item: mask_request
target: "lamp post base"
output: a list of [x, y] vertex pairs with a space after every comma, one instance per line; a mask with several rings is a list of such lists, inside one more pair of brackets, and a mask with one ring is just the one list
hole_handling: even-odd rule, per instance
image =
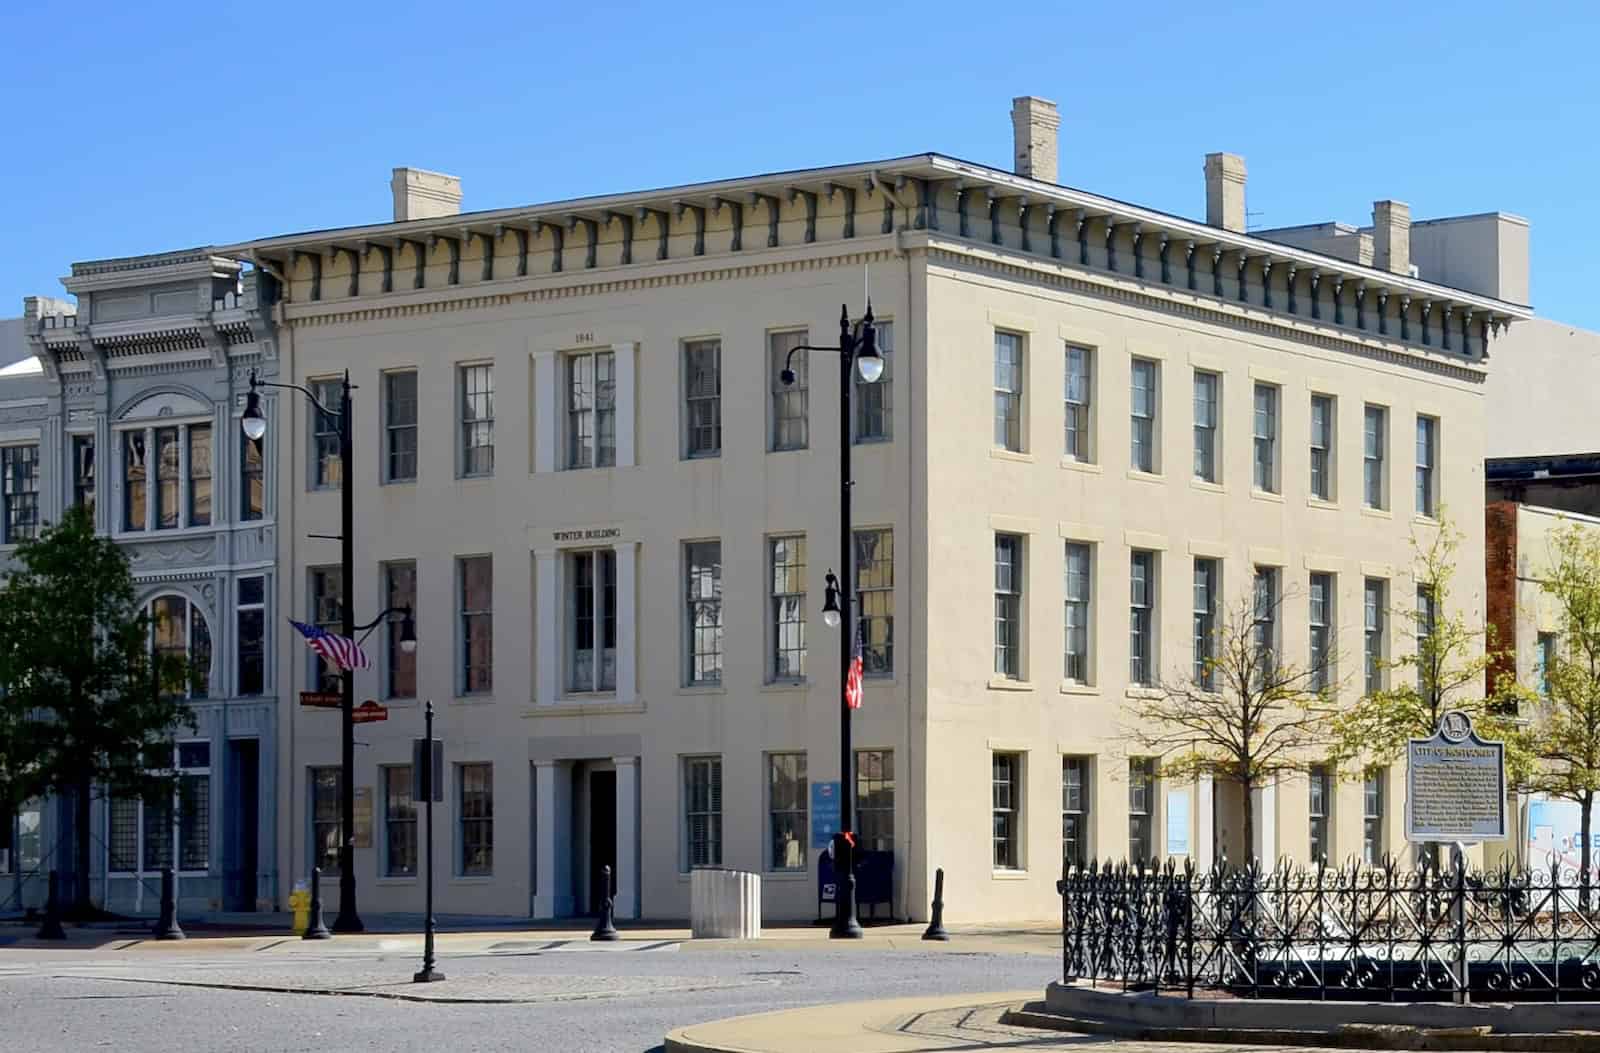
[[429, 966], [414, 974], [413, 978], [413, 982], [418, 983], [426, 983], [446, 980], [446, 975]]
[[365, 932], [365, 926], [361, 919], [353, 913], [347, 915], [342, 910], [330, 927], [331, 931], [337, 934], [360, 933]]

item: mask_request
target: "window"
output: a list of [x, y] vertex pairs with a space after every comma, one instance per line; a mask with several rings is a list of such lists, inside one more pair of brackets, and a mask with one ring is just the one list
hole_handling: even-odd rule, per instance
[[[778, 451], [805, 449], [808, 445], [809, 361], [807, 352], [796, 352], [791, 359], [790, 350], [807, 342], [807, 331], [770, 333], [768, 337], [772, 425], [771, 450]], [[786, 368], [793, 370], [794, 382], [788, 385], [783, 384], [782, 374]]]
[[418, 376], [415, 370], [384, 372], [385, 482], [413, 482], [417, 476], [418, 432]]
[[1093, 462], [1091, 411], [1093, 352], [1090, 348], [1067, 345], [1066, 350], [1064, 455], [1070, 460], [1085, 463]]
[[1262, 492], [1276, 493], [1278, 489], [1276, 469], [1276, 461], [1278, 430], [1278, 387], [1257, 383], [1254, 387], [1254, 487]]
[[1384, 459], [1385, 453], [1386, 411], [1383, 407], [1367, 405], [1364, 411], [1363, 501], [1367, 508], [1380, 509], [1385, 508], [1384, 491]]
[[240, 577], [237, 582], [238, 596], [236, 616], [237, 694], [243, 697], [259, 695], [264, 692], [265, 675], [265, 580], [262, 576]]
[[613, 548], [569, 553], [567, 559], [568, 583], [568, 636], [567, 689], [577, 693], [616, 690], [616, 655], [617, 633], [616, 560]]
[[1219, 377], [1214, 373], [1198, 371], [1194, 374], [1193, 412], [1194, 416], [1194, 478], [1214, 484], [1217, 480], [1216, 451]]
[[[123, 431], [121, 440], [124, 459], [122, 529], [126, 531], [162, 530], [211, 525], [213, 518], [213, 484], [212, 429], [209, 424], [193, 424]], [[84, 454], [89, 462], [87, 479], [82, 474], [82, 467], [75, 466], [75, 483], [92, 503], [94, 487], [92, 441]], [[156, 452], [155, 487], [152, 500], [148, 451], [153, 448]]]
[[1129, 758], [1129, 828], [1128, 859], [1134, 862], [1154, 859], [1154, 826], [1156, 793], [1155, 758]]
[[1419, 584], [1416, 591], [1416, 658], [1418, 682], [1418, 690], [1426, 700], [1431, 701], [1430, 688], [1438, 686], [1432, 684], [1431, 665], [1435, 658], [1430, 643], [1434, 635], [1437, 618], [1437, 606], [1436, 593], [1431, 585]]
[[384, 873], [391, 877], [414, 877], [417, 873], [418, 844], [416, 804], [412, 797], [412, 769], [410, 765], [388, 766], [381, 769], [384, 789]]
[[189, 681], [187, 697], [202, 699], [207, 697], [211, 662], [211, 639], [208, 627], [200, 608], [191, 604], [187, 598], [175, 594], [155, 598], [149, 607], [152, 647], [158, 657], [186, 663]]
[[4, 504], [3, 535], [0, 540], [7, 544], [14, 544], [22, 540], [37, 537], [39, 521], [38, 498], [38, 445], [15, 445], [0, 448], [0, 495]]
[[1266, 676], [1275, 666], [1278, 647], [1278, 567], [1256, 566], [1253, 584], [1253, 613], [1252, 636], [1259, 676]]
[[210, 525], [212, 521], [213, 476], [212, 467], [212, 428], [208, 425], [192, 425], [187, 428], [188, 456], [188, 526]]
[[[390, 619], [385, 626], [386, 667], [388, 675], [387, 698], [407, 699], [416, 697], [416, 653], [407, 654], [399, 645], [404, 628], [403, 620]], [[408, 561], [385, 563], [383, 567], [386, 608], [416, 607], [416, 563]]]
[[1310, 862], [1326, 861], [1330, 857], [1329, 816], [1333, 799], [1333, 785], [1329, 769], [1323, 765], [1312, 765], [1309, 770], [1309, 806]]
[[579, 469], [614, 466], [616, 459], [616, 369], [614, 352], [604, 351], [569, 355], [565, 358], [567, 399], [567, 469]]
[[343, 396], [341, 381], [334, 379], [311, 380], [309, 384], [312, 395], [324, 409], [313, 407], [311, 415], [312, 437], [312, 488], [338, 488], [342, 479], [340, 431], [340, 417]]
[[720, 456], [722, 446], [720, 340], [701, 340], [685, 343], [684, 350], [685, 421], [687, 430], [686, 453], [691, 458]]
[[[339, 567], [327, 567], [310, 569], [310, 619], [312, 623], [332, 633], [342, 633], [342, 579]], [[336, 664], [308, 650], [312, 690], [337, 689], [342, 673]]]
[[1023, 582], [1022, 539], [1019, 535], [996, 534], [994, 574], [995, 608], [994, 673], [1008, 679], [1021, 679], [1021, 602]]
[[1364, 692], [1370, 694], [1383, 690], [1384, 635], [1387, 595], [1386, 583], [1380, 579], [1367, 578], [1364, 583]]
[[[123, 432], [124, 471], [123, 529], [127, 531], [141, 531], [146, 530], [148, 473], [146, 450], [146, 434], [142, 431]], [[7, 485], [10, 486], [10, 473], [7, 471]]]
[[241, 507], [240, 512], [242, 521], [256, 521], [264, 518], [265, 491], [264, 478], [264, 458], [263, 447], [260, 441], [241, 436]]
[[206, 872], [210, 866], [210, 743], [204, 741], [178, 742], [175, 756], [170, 748], [161, 748], [158, 756], [146, 758], [151, 772], [171, 771], [176, 776], [175, 799], [142, 802], [138, 799], [112, 798], [109, 803], [108, 869], [112, 872], [159, 871], [172, 864], [175, 839], [179, 871]]
[[1537, 636], [1537, 649], [1535, 657], [1535, 679], [1540, 696], [1547, 698], [1551, 696], [1550, 672], [1556, 660], [1556, 646], [1557, 638], [1555, 634], [1541, 631]]
[[1023, 362], [1022, 337], [1016, 334], [997, 331], [994, 335], [994, 447], [1019, 452], [1023, 450], [1022, 426]]
[[1193, 593], [1194, 683], [1205, 691], [1216, 690], [1216, 633], [1219, 569], [1218, 560], [1210, 558], [1197, 558], [1194, 562]]
[[[803, 536], [769, 538], [770, 590], [770, 610], [772, 642], [772, 658], [768, 676], [773, 681], [791, 681], [804, 679], [806, 652], [805, 627], [805, 600], [806, 544]], [[849, 597], [842, 597], [840, 602], [848, 602]]]
[[1081, 868], [1087, 866], [1089, 861], [1090, 795], [1089, 758], [1063, 756], [1062, 773], [1062, 846], [1064, 863]]
[[180, 525], [179, 512], [180, 470], [179, 437], [181, 428], [160, 428], [154, 432], [158, 456], [155, 519], [156, 529], [175, 529]]
[[1309, 641], [1310, 683], [1314, 691], [1327, 691], [1332, 685], [1332, 663], [1333, 627], [1335, 623], [1335, 596], [1333, 575], [1325, 573], [1312, 573], [1309, 582]]
[[852, 371], [854, 390], [856, 442], [886, 441], [892, 438], [892, 394], [893, 324], [889, 322], [875, 323], [876, 345], [883, 362], [883, 371], [877, 381], [869, 383], [860, 378], [858, 371]]
[[459, 366], [460, 418], [460, 474], [464, 477], [478, 477], [492, 475], [494, 470], [494, 402], [493, 367], [488, 364]]
[[690, 757], [684, 759], [685, 854], [686, 869], [705, 866], [720, 866], [722, 862], [722, 768], [720, 757]]
[[463, 695], [492, 691], [493, 646], [492, 556], [473, 556], [458, 559], [459, 609], [461, 644], [460, 690]]
[[866, 851], [894, 851], [895, 776], [892, 750], [858, 750], [855, 754], [856, 789], [855, 808], [858, 849]]
[[862, 641], [864, 675], [887, 677], [894, 673], [893, 635], [894, 581], [893, 532], [889, 529], [855, 531], [855, 563], [858, 595], [860, 602], [860, 633]]
[[341, 807], [342, 777], [340, 768], [336, 766], [308, 768], [308, 774], [312, 839], [311, 862], [314, 867], [320, 867], [325, 875], [338, 874], [340, 863], [340, 847], [342, 840]]
[[1363, 861], [1370, 865], [1379, 863], [1385, 855], [1385, 842], [1383, 824], [1385, 801], [1385, 773], [1377, 768], [1366, 772], [1363, 787]]
[[1021, 771], [1021, 755], [1013, 753], [993, 753], [992, 759], [993, 868], [1008, 870], [1019, 869], [1020, 814], [1022, 794]]
[[1438, 422], [1435, 418], [1418, 415], [1416, 422], [1416, 475], [1415, 510], [1418, 515], [1430, 518], [1436, 517], [1437, 507], [1436, 478]]
[[684, 547], [688, 636], [687, 645], [687, 683], [692, 685], [721, 683], [723, 662], [723, 634], [720, 541], [687, 542]]
[[1326, 395], [1311, 395], [1310, 455], [1310, 494], [1313, 498], [1324, 501], [1331, 501], [1334, 448], [1334, 398]]
[[1130, 463], [1134, 470], [1150, 473], [1157, 471], [1155, 445], [1155, 430], [1158, 402], [1158, 364], [1153, 361], [1135, 358], [1131, 365], [1131, 442]]
[[92, 518], [96, 496], [94, 455], [95, 451], [95, 440], [94, 435], [72, 435], [73, 465], [73, 503], [89, 511]]
[[768, 755], [768, 813], [769, 869], [776, 871], [805, 871], [808, 840], [808, 799], [807, 758], [805, 753], [786, 753]]
[[493, 824], [494, 810], [492, 764], [472, 763], [458, 765], [460, 862], [459, 872], [460, 876], [487, 876], [493, 874], [494, 850]]
[[1150, 686], [1155, 680], [1153, 633], [1156, 593], [1155, 570], [1155, 553], [1147, 551], [1133, 551], [1130, 557], [1130, 682], [1135, 685]]
[[1089, 625], [1091, 606], [1091, 550], [1090, 545], [1068, 541], [1065, 545], [1064, 625], [1065, 629], [1063, 677], [1070, 683], [1089, 684]]

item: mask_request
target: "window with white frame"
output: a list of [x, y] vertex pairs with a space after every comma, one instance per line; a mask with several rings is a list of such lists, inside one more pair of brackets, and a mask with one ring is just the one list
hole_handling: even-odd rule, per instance
[[573, 470], [614, 466], [616, 462], [616, 368], [615, 353], [611, 351], [588, 351], [566, 355], [564, 359], [567, 399], [566, 468]]
[[616, 690], [617, 610], [615, 549], [605, 548], [566, 553], [567, 605], [567, 690], [574, 693], [607, 692]]
[[1090, 348], [1068, 344], [1065, 350], [1066, 367], [1064, 405], [1064, 455], [1067, 459], [1081, 463], [1093, 463], [1092, 402], [1092, 379], [1094, 352]]
[[341, 804], [342, 773], [338, 766], [308, 767], [308, 806], [312, 844], [310, 862], [313, 867], [320, 867], [325, 877], [339, 872], [342, 835]]
[[459, 474], [463, 477], [483, 477], [493, 475], [495, 454], [494, 423], [495, 418], [493, 366], [485, 363], [459, 366], [457, 383], [459, 402]]
[[1318, 500], [1327, 501], [1332, 500], [1333, 490], [1335, 448], [1335, 401], [1332, 396], [1313, 394], [1311, 398], [1310, 447], [1310, 496]]
[[460, 653], [459, 691], [464, 695], [487, 693], [493, 689], [493, 564], [490, 556], [460, 557], [457, 562]]
[[996, 752], [992, 754], [992, 779], [993, 865], [995, 869], [1011, 870], [1020, 869], [1021, 816], [1023, 791], [1022, 778], [1022, 759], [1020, 754]]
[[1086, 543], [1067, 541], [1065, 547], [1064, 618], [1065, 635], [1064, 646], [1064, 679], [1070, 683], [1087, 685], [1090, 681], [1090, 623], [1092, 607], [1092, 547]]
[[411, 482], [417, 479], [418, 431], [418, 375], [415, 369], [391, 371], [383, 373], [385, 448], [385, 482]]
[[1215, 372], [1196, 371], [1194, 375], [1193, 411], [1194, 415], [1194, 457], [1193, 474], [1196, 479], [1212, 483], [1217, 482], [1217, 437], [1220, 378]]
[[892, 372], [894, 355], [894, 328], [892, 322], [877, 322], [875, 326], [876, 334], [876, 347], [883, 362], [883, 370], [877, 382], [867, 382], [860, 377], [858, 371], [852, 371], [852, 383], [856, 386], [853, 395], [855, 410], [855, 442], [889, 441], [893, 434]]
[[1386, 794], [1386, 775], [1382, 769], [1371, 769], [1365, 773], [1363, 785], [1363, 861], [1372, 866], [1382, 861], [1386, 850], [1384, 832], [1384, 817]]
[[[329, 632], [337, 634], [342, 632], [342, 579], [340, 567], [317, 567], [309, 570], [309, 590], [310, 622]], [[342, 672], [336, 663], [308, 650], [310, 686], [312, 690], [337, 690]]]
[[1363, 652], [1364, 692], [1370, 695], [1383, 689], [1384, 681], [1385, 644], [1384, 640], [1387, 605], [1387, 584], [1382, 579], [1368, 578], [1364, 580], [1363, 597]]
[[[416, 652], [409, 653], [400, 645], [404, 630], [404, 619], [388, 618], [384, 627], [387, 682], [386, 698], [407, 699], [416, 697]], [[389, 609], [412, 607], [414, 625], [416, 601], [416, 565], [414, 561], [392, 561], [383, 564], [384, 587], [386, 596], [385, 607]]]
[[1063, 756], [1062, 761], [1062, 847], [1064, 864], [1080, 868], [1088, 866], [1090, 845], [1089, 840], [1091, 791], [1090, 758], [1081, 756]]
[[1159, 366], [1155, 361], [1136, 358], [1131, 361], [1130, 418], [1131, 440], [1130, 463], [1134, 470], [1147, 473], [1158, 471], [1156, 451], [1156, 428], [1158, 405]]
[[181, 595], [163, 595], [152, 600], [149, 607], [151, 642], [154, 653], [160, 659], [181, 663], [188, 672], [187, 697], [201, 699], [208, 697], [212, 641], [208, 626], [200, 608]]
[[1326, 691], [1333, 685], [1333, 628], [1336, 624], [1334, 575], [1326, 573], [1311, 573], [1309, 581], [1308, 605], [1310, 686], [1316, 691]]
[[1278, 649], [1279, 569], [1271, 566], [1256, 566], [1253, 581], [1253, 609], [1252, 640], [1256, 655], [1257, 675], [1264, 678], [1276, 666]]
[[1416, 648], [1417, 684], [1418, 690], [1426, 699], [1429, 688], [1438, 686], [1430, 683], [1432, 664], [1438, 656], [1431, 645], [1436, 629], [1438, 613], [1437, 594], [1435, 588], [1429, 583], [1419, 583], [1416, 590], [1415, 637]]
[[1156, 804], [1156, 760], [1150, 757], [1131, 757], [1129, 761], [1128, 785], [1129, 793], [1128, 859], [1133, 862], [1154, 859]]
[[1436, 474], [1438, 451], [1438, 419], [1420, 414], [1416, 419], [1415, 511], [1417, 515], [1429, 518], [1437, 517], [1437, 485]]
[[211, 525], [212, 519], [213, 474], [212, 467], [212, 428], [208, 425], [192, 425], [187, 428], [187, 526]]
[[1156, 667], [1154, 637], [1157, 590], [1155, 577], [1156, 559], [1154, 552], [1135, 550], [1130, 555], [1130, 682], [1140, 687], [1154, 684]]
[[1383, 406], [1366, 405], [1364, 409], [1363, 453], [1363, 505], [1372, 509], [1385, 509], [1385, 455], [1387, 412]]
[[1310, 860], [1314, 862], [1325, 861], [1329, 858], [1331, 849], [1330, 834], [1330, 817], [1333, 801], [1333, 781], [1327, 765], [1312, 765], [1308, 771], [1309, 793], [1309, 808]]
[[242, 697], [264, 694], [266, 665], [265, 577], [250, 576], [237, 579], [236, 635], [237, 675], [237, 694]]
[[1278, 491], [1277, 461], [1279, 388], [1273, 385], [1258, 383], [1254, 385], [1254, 439], [1253, 484], [1255, 489], [1263, 492], [1274, 493]]
[[722, 865], [722, 765], [720, 756], [707, 757], [686, 757], [683, 761], [684, 793], [683, 797], [685, 850], [684, 855], [685, 869]]
[[39, 448], [37, 444], [0, 446], [0, 500], [4, 505], [3, 516], [0, 520], [0, 543], [11, 544], [36, 537], [39, 529], [38, 476]]
[[1202, 690], [1211, 691], [1216, 688], [1216, 642], [1219, 576], [1219, 561], [1213, 558], [1195, 558], [1193, 570], [1193, 680]]
[[685, 342], [683, 350], [686, 443], [685, 450], [689, 458], [720, 457], [722, 445], [721, 396], [721, 342], [718, 338]]
[[895, 846], [895, 772], [893, 751], [881, 749], [856, 750], [854, 758], [856, 787], [854, 804], [857, 828], [857, 845], [861, 851], [893, 851]]
[[886, 677], [894, 673], [893, 631], [894, 623], [894, 558], [892, 530], [886, 528], [855, 531], [855, 561], [864, 675]]
[[[772, 681], [794, 681], [804, 679], [806, 658], [806, 542], [804, 536], [784, 536], [768, 538], [770, 578], [769, 611], [772, 648], [768, 676]], [[840, 602], [848, 602], [849, 597], [842, 597]]]
[[[123, 531], [166, 530], [210, 525], [213, 517], [212, 425], [197, 423], [138, 429], [121, 430], [124, 455], [124, 494], [122, 527]], [[153, 489], [149, 452], [155, 451]]]
[[381, 767], [384, 796], [384, 875], [391, 877], [415, 877], [417, 873], [418, 844], [416, 803], [412, 796], [412, 769], [410, 765], [395, 765]]
[[[809, 365], [808, 352], [796, 352], [790, 357], [790, 350], [808, 342], [808, 335], [805, 330], [769, 333], [768, 338], [769, 377], [771, 401], [771, 451], [803, 450], [808, 447]], [[793, 384], [785, 384], [781, 376], [786, 368], [793, 371]]]
[[322, 408], [311, 406], [311, 488], [336, 488], [341, 484], [342, 474], [340, 434], [340, 415], [342, 403], [342, 383], [337, 379], [312, 379], [307, 383], [312, 395]]
[[720, 540], [689, 542], [684, 545], [687, 645], [685, 682], [691, 686], [720, 684], [722, 678], [723, 658], [723, 632]]
[[775, 871], [805, 871], [808, 843], [808, 799], [807, 756], [804, 752], [768, 754], [768, 869]]
[[156, 800], [113, 798], [108, 802], [109, 822], [107, 849], [107, 870], [112, 873], [159, 871], [174, 863], [174, 844], [177, 849], [177, 867], [181, 872], [204, 873], [210, 868], [210, 742], [190, 741], [159, 749], [155, 756], [146, 755], [147, 770], [153, 774], [171, 774], [174, 778], [173, 797]]
[[460, 851], [458, 874], [464, 877], [493, 875], [494, 853], [494, 814], [493, 765], [485, 763], [465, 763], [458, 765], [458, 835]]
[[1538, 632], [1537, 637], [1535, 659], [1535, 684], [1540, 697], [1549, 698], [1551, 693], [1550, 675], [1557, 658], [1557, 635], [1549, 632]]
[[265, 500], [265, 483], [264, 450], [262, 442], [241, 436], [241, 459], [240, 513], [241, 521], [257, 521], [264, 518]]
[[91, 434], [72, 435], [73, 471], [73, 504], [87, 510], [92, 518], [96, 501], [95, 437]]
[[154, 525], [157, 530], [176, 529], [180, 524], [180, 506], [181, 472], [179, 438], [180, 428], [156, 428], [154, 433], [157, 456]]
[[1020, 453], [1024, 448], [1022, 425], [1023, 370], [1023, 339], [1019, 334], [997, 331], [994, 335], [994, 447]]
[[142, 430], [122, 432], [123, 462], [123, 503], [122, 528], [126, 531], [145, 531], [148, 525], [148, 476], [147, 433]]
[[994, 589], [995, 623], [994, 650], [994, 674], [1007, 679], [1021, 679], [1022, 615], [1022, 596], [1024, 583], [1023, 562], [1023, 539], [1019, 535], [996, 533], [995, 538]]

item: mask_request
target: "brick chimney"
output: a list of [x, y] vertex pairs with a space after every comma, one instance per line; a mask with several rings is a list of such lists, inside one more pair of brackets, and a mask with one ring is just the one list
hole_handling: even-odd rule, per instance
[[391, 183], [393, 198], [393, 217], [396, 222], [440, 217], [460, 214], [462, 197], [460, 178], [445, 174], [409, 167], [395, 167], [393, 171]]
[[1390, 200], [1384, 200], [1373, 203], [1373, 267], [1397, 274], [1408, 275], [1410, 271], [1410, 234], [1411, 220], [1409, 207], [1406, 203]]
[[1033, 96], [1014, 97], [1011, 111], [1014, 139], [1015, 174], [1052, 184], [1058, 182], [1058, 132], [1060, 121], [1058, 108], [1055, 103]]
[[1218, 152], [1206, 155], [1204, 167], [1206, 190], [1206, 221], [1208, 225], [1235, 232], [1244, 233], [1247, 227], [1245, 190], [1247, 173], [1244, 158], [1238, 155]]

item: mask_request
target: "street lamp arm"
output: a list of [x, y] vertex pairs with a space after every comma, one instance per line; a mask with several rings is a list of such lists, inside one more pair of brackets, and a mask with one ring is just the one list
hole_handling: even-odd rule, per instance
[[296, 384], [288, 384], [259, 380], [255, 370], [251, 370], [249, 383], [251, 388], [274, 388], [299, 391], [303, 394], [324, 414], [335, 417], [343, 416], [341, 410], [328, 408], [306, 387]]
[[369, 633], [381, 624], [392, 615], [399, 614], [410, 617], [414, 614], [410, 605], [389, 607], [376, 616], [372, 621], [354, 627], [357, 632]]

